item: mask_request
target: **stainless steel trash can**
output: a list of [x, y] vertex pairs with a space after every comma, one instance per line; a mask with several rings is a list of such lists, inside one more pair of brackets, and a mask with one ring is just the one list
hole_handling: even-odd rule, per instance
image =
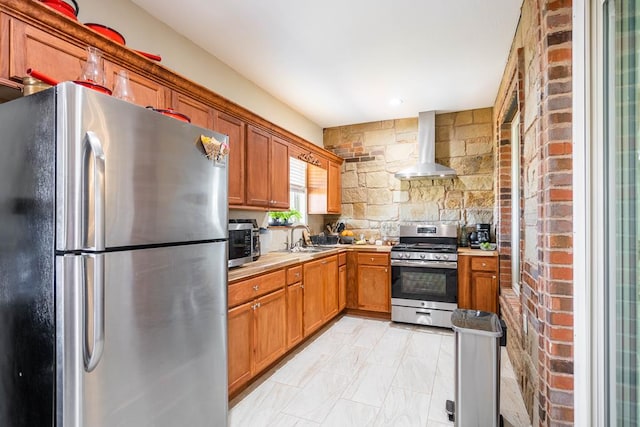
[[457, 309], [452, 314], [451, 320], [455, 334], [455, 404], [447, 404], [448, 409], [454, 409], [454, 415], [455, 427], [497, 427], [501, 425], [500, 414], [500, 339], [503, 333], [499, 318], [496, 314], [482, 311]]

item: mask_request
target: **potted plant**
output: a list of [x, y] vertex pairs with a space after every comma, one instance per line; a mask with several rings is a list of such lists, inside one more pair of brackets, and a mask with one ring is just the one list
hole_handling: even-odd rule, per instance
[[268, 214], [270, 219], [269, 223], [270, 225], [283, 226], [289, 225], [296, 221], [296, 217], [298, 220], [303, 216], [297, 209], [292, 209], [288, 211], [273, 211]]

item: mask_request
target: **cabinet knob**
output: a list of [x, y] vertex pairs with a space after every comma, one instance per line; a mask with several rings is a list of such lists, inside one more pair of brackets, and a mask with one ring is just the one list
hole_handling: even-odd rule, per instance
[[487, 264], [483, 262], [482, 265], [484, 267], [486, 267]]
[[300, 288], [303, 289], [304, 289], [304, 285], [301, 285]]
[[259, 285], [255, 285], [254, 287], [253, 285], [253, 289], [256, 291], [260, 290], [259, 289]]
[[300, 276], [300, 273], [295, 273], [295, 276], [298, 277]]
[[261, 307], [261, 303], [258, 302], [257, 305], [258, 308]]
[[374, 260], [374, 258], [372, 256], [371, 259], [372, 263]]
[[385, 268], [385, 272], [388, 272], [388, 270], [389, 269]]

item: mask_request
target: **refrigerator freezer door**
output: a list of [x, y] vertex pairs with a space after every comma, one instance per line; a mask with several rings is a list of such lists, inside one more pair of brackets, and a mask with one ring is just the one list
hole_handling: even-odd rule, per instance
[[61, 251], [92, 250], [181, 242], [225, 239], [227, 235], [227, 166], [225, 157], [219, 161], [208, 159], [200, 142], [200, 135], [212, 136], [226, 143], [227, 137], [209, 130], [197, 127], [71, 83], [64, 83], [51, 90], [57, 90], [56, 150], [57, 154], [57, 198], [56, 249]]
[[[227, 407], [226, 316], [227, 308], [226, 241], [200, 244], [111, 252], [100, 254], [58, 256], [57, 295], [57, 336], [65, 338], [58, 341], [58, 392], [57, 401], [58, 426], [68, 427], [153, 426], [227, 426]], [[101, 279], [100, 262], [103, 268], [104, 283], [98, 283]], [[100, 324], [101, 309], [104, 309], [104, 324]], [[93, 358], [93, 371], [87, 364]], [[103, 333], [102, 346], [98, 344]]]

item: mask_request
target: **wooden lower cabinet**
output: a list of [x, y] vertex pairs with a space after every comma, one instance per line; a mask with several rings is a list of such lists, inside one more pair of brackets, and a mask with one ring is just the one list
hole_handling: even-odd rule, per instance
[[232, 394], [243, 386], [252, 378], [286, 352], [287, 348], [287, 301], [285, 277], [284, 269], [229, 285], [229, 304], [237, 306], [228, 309], [228, 383], [229, 393]]
[[291, 348], [303, 339], [304, 335], [303, 324], [303, 286], [301, 281], [287, 287], [287, 348]]
[[253, 302], [249, 302], [232, 309], [228, 310], [228, 383], [229, 393], [234, 392], [248, 381], [252, 376], [252, 372], [253, 332]]
[[303, 314], [304, 336], [306, 337], [323, 325], [324, 303], [324, 264], [319, 260], [305, 263], [303, 267], [303, 281], [304, 285], [303, 296]]
[[338, 274], [339, 278], [339, 305], [338, 309], [341, 311], [346, 308], [347, 288], [346, 284], [347, 282], [347, 265], [340, 265]]
[[390, 278], [389, 255], [385, 253], [364, 253], [358, 253], [357, 280], [357, 293], [358, 309], [363, 310], [390, 313]]
[[261, 371], [285, 352], [287, 348], [286, 316], [286, 297], [285, 290], [281, 289], [258, 299], [254, 311], [254, 367], [253, 372], [256, 373]]
[[338, 260], [337, 256], [332, 256], [322, 260], [323, 269], [325, 274], [324, 281], [324, 298], [323, 323], [326, 322], [337, 315], [339, 311], [339, 281]]
[[479, 310], [491, 312], [498, 314], [499, 310], [498, 263], [498, 256], [486, 256], [460, 255], [458, 262], [458, 307], [466, 309]]
[[305, 337], [312, 333], [338, 314], [339, 310], [338, 255], [333, 255], [319, 260], [308, 262], [304, 264], [304, 292], [303, 296], [304, 312], [304, 335]]

